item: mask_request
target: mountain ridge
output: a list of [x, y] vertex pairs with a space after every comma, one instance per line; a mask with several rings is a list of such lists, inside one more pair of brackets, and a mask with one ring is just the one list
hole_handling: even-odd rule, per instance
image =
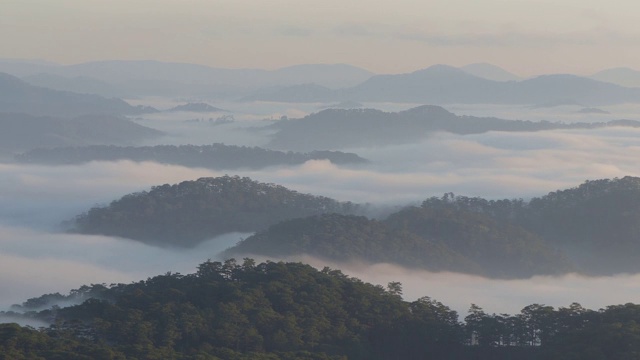
[[31, 85], [21, 79], [5, 73], [0, 73], [0, 91], [3, 95], [0, 99], [0, 112], [9, 113], [25, 113], [38, 116], [54, 116], [69, 117], [100, 114], [107, 115], [132, 115], [158, 111], [152, 108], [140, 106], [132, 106], [123, 100], [115, 98], [108, 99], [99, 95], [83, 94], [57, 90]]

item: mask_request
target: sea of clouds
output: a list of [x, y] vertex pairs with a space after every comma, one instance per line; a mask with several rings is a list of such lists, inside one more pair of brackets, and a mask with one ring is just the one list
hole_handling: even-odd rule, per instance
[[[370, 163], [351, 167], [335, 165], [327, 161], [311, 161], [295, 167], [276, 167], [259, 170], [223, 171], [165, 165], [149, 162], [93, 162], [81, 165], [51, 166], [0, 163], [0, 309], [45, 293], [58, 292], [64, 293], [83, 284], [129, 282], [172, 271], [186, 273], [195, 271], [196, 266], [250, 234], [228, 234], [191, 249], [158, 248], [125, 239], [64, 233], [60, 224], [96, 205], [104, 205], [128, 193], [147, 190], [152, 186], [224, 174], [246, 176], [259, 181], [279, 184], [298, 191], [332, 197], [342, 201], [366, 202], [381, 206], [415, 204], [431, 196], [440, 196], [445, 192], [496, 199], [505, 198], [528, 198], [579, 185], [586, 180], [640, 175], [637, 160], [640, 156], [640, 129], [622, 128], [607, 128], [596, 130], [569, 130], [522, 133], [495, 132], [465, 136], [437, 132], [419, 143], [384, 147], [346, 149], [369, 159]], [[590, 308], [629, 302], [640, 302], [640, 293], [637, 289], [638, 275], [621, 275], [613, 277], [589, 278], [571, 274], [560, 277], [536, 277], [524, 280], [492, 280], [470, 275], [416, 271], [388, 264], [333, 264], [310, 258], [298, 258], [321, 268], [326, 264], [367, 281], [384, 285], [390, 281], [402, 281], [406, 299], [430, 296], [464, 313], [472, 302], [495, 313], [516, 312], [533, 302], [565, 307], [575, 300]], [[167, 132], [176, 131], [175, 143], [189, 143], [189, 138], [201, 143], [223, 142], [250, 145], [265, 144], [268, 133], [246, 129], [261, 122], [256, 112], [237, 124], [218, 126], [185, 122], [191, 114], [179, 114], [172, 117], [144, 119], [145, 125], [153, 124]], [[266, 112], [266, 117], [314, 110], [286, 108], [280, 112]], [[488, 109], [465, 109], [468, 114], [481, 114]], [[500, 110], [505, 115], [516, 110], [510, 108]]]

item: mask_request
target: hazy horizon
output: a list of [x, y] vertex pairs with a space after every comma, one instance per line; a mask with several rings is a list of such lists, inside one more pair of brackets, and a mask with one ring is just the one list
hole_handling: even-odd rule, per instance
[[0, 4], [3, 20], [0, 24], [0, 39], [5, 45], [0, 51], [0, 58], [39, 59], [67, 64], [110, 59], [152, 59], [164, 61], [193, 63], [226, 68], [260, 68], [273, 69], [298, 64], [321, 63], [347, 63], [378, 73], [404, 73], [440, 63], [458, 66], [481, 62], [494, 64], [521, 76], [530, 76], [545, 73], [572, 73], [586, 75], [611, 67], [634, 67], [640, 60], [640, 51], [633, 49], [639, 35], [634, 15], [640, 8], [637, 3], [627, 0], [617, 0], [603, 5], [599, 2], [567, 0], [544, 2], [529, 0], [507, 3], [496, 0], [471, 3], [462, 0], [422, 2], [411, 0], [373, 5], [363, 0], [340, 2], [333, 0], [319, 4], [306, 1], [279, 0], [275, 2], [176, 1], [172, 0], [127, 2], [123, 1], [36, 0], [32, 1], [6, 1]]
[[451, 63], [437, 62], [417, 64], [413, 67], [407, 67], [400, 70], [390, 71], [375, 71], [370, 68], [352, 63], [342, 62], [308, 62], [286, 63], [268, 67], [256, 65], [257, 66], [228, 66], [223, 64], [199, 62], [178, 61], [170, 60], [161, 60], [149, 58], [104, 58], [65, 62], [52, 60], [43, 58], [22, 58], [0, 57], [0, 62], [11, 62], [41, 65], [57, 67], [73, 66], [91, 63], [112, 62], [128, 61], [139, 62], [157, 62], [169, 64], [178, 64], [204, 66], [214, 69], [235, 70], [258, 70], [275, 71], [299, 66], [314, 65], [341, 65], [352, 66], [370, 72], [374, 75], [397, 75], [410, 73], [441, 65], [463, 69], [468, 66], [477, 65], [485, 65], [501, 69], [524, 80], [546, 75], [562, 75], [567, 74], [585, 77], [589, 77], [602, 71], [616, 69], [629, 69], [633, 71], [640, 71], [640, 66], [636, 65], [623, 65], [614, 62], [593, 69], [588, 71], [576, 71], [568, 69], [554, 68], [533, 73], [513, 71], [507, 66], [503, 66], [493, 62], [480, 60], [463, 63]]

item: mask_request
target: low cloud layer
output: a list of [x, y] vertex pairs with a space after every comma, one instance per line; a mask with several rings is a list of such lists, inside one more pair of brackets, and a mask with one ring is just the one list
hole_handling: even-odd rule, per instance
[[[185, 274], [194, 272], [197, 265], [209, 259], [217, 259], [218, 253], [250, 235], [237, 233], [229, 234], [216, 238], [193, 249], [166, 249], [149, 246], [129, 240], [109, 237], [45, 233], [22, 228], [0, 226], [0, 280], [3, 290], [0, 294], [0, 309], [6, 309], [11, 305], [42, 294], [56, 292], [65, 293], [86, 284], [105, 283], [128, 283], [171, 271]], [[475, 303], [491, 313], [517, 313], [525, 306], [535, 303], [556, 306], [567, 306], [574, 301], [592, 309], [598, 309], [609, 305], [640, 301], [636, 286], [640, 279], [640, 275], [626, 275], [592, 278], [572, 274], [560, 277], [539, 277], [517, 280], [494, 280], [475, 276], [443, 272], [437, 273], [409, 269], [389, 264], [334, 263], [309, 257], [295, 257], [282, 260], [306, 262], [320, 269], [327, 266], [368, 282], [384, 286], [391, 281], [401, 281], [405, 299], [414, 300], [423, 296], [429, 296], [449, 306], [464, 316], [471, 303]]]
[[0, 309], [5, 309], [11, 305], [46, 293], [59, 292], [64, 294], [70, 290], [84, 285], [100, 283], [128, 283], [168, 272], [193, 273], [197, 265], [209, 259], [214, 259], [218, 253], [252, 234], [232, 233], [218, 237], [191, 249], [178, 249], [153, 247], [134, 241], [113, 237], [47, 233], [18, 227], [0, 226], [0, 284], [4, 290], [0, 294]]
[[[530, 197], [543, 195], [550, 191], [577, 186], [585, 180], [640, 175], [636, 160], [640, 157], [640, 129], [608, 128], [592, 131], [570, 130], [529, 133], [491, 133], [467, 136], [438, 133], [420, 143], [377, 148], [348, 149], [370, 160], [370, 164], [353, 167], [340, 167], [325, 161], [311, 161], [297, 167], [278, 167], [254, 171], [227, 172], [128, 161], [91, 163], [71, 166], [46, 166], [0, 163], [0, 288], [0, 308], [46, 293], [67, 291], [85, 284], [135, 281], [168, 271], [193, 272], [197, 264], [215, 255], [248, 234], [232, 234], [190, 250], [160, 249], [124, 239], [54, 233], [58, 224], [98, 204], [106, 204], [130, 192], [148, 190], [151, 186], [225, 174], [247, 176], [259, 181], [279, 184], [301, 192], [333, 197], [340, 200], [381, 204], [404, 204], [451, 192], [462, 195], [496, 198]], [[640, 276], [620, 276], [608, 278], [588, 278], [572, 275], [557, 278], [499, 281], [464, 275], [413, 271], [389, 265], [360, 266], [328, 264], [364, 280], [382, 284], [392, 281], [402, 281], [407, 299], [428, 295], [464, 313], [472, 301], [490, 312], [516, 312], [532, 302], [565, 307], [575, 300], [590, 308], [627, 302], [639, 302], [636, 286]], [[184, 133], [185, 139], [196, 128], [192, 128]], [[308, 260], [321, 267], [323, 262]], [[220, 129], [219, 137], [224, 138], [224, 129]]]
[[640, 295], [637, 290], [637, 284], [640, 279], [640, 275], [622, 275], [610, 277], [587, 277], [573, 274], [557, 277], [537, 276], [530, 279], [508, 280], [498, 280], [469, 275], [443, 272], [437, 273], [410, 269], [390, 264], [335, 263], [308, 257], [287, 258], [291, 261], [302, 261], [320, 269], [327, 266], [333, 269], [341, 269], [343, 273], [367, 282], [384, 286], [393, 281], [401, 281], [403, 289], [403, 297], [410, 302], [426, 295], [441, 302], [455, 310], [464, 318], [472, 303], [482, 307], [487, 313], [517, 313], [524, 307], [535, 303], [559, 307], [568, 307], [572, 302], [577, 302], [587, 308], [596, 310], [609, 305], [640, 302]]
[[247, 176], [259, 181], [279, 184], [298, 191], [332, 197], [345, 201], [396, 204], [419, 202], [430, 196], [440, 196], [445, 192], [490, 198], [527, 198], [543, 195], [551, 191], [577, 186], [586, 180], [640, 175], [636, 162], [640, 155], [640, 129], [626, 128], [606, 128], [598, 130], [570, 130], [529, 133], [510, 133], [496, 132], [467, 136], [437, 133], [420, 143], [385, 147], [348, 149], [370, 160], [370, 164], [353, 167], [336, 166], [327, 161], [310, 161], [297, 167], [277, 167], [254, 171], [247, 170], [234, 172], [166, 165], [148, 162], [136, 163], [128, 161], [110, 162], [94, 162], [82, 165], [64, 166], [43, 166], [0, 163], [0, 223], [41, 228], [52, 228], [60, 222], [71, 218], [97, 204], [106, 204], [130, 192], [148, 190], [151, 186], [197, 179], [206, 176], [236, 175]]

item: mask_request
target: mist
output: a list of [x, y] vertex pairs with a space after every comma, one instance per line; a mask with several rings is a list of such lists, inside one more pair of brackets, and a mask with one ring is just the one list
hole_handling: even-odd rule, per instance
[[637, 284], [640, 279], [640, 275], [619, 275], [611, 277], [588, 277], [572, 274], [557, 277], [543, 276], [536, 276], [529, 279], [509, 280], [499, 280], [464, 274], [443, 272], [437, 273], [406, 268], [391, 264], [337, 263], [304, 256], [285, 260], [308, 263], [319, 269], [327, 266], [333, 269], [340, 269], [343, 273], [370, 283], [386, 286], [389, 282], [398, 281], [402, 283], [403, 298], [409, 302], [424, 296], [428, 296], [441, 302], [457, 312], [463, 318], [472, 303], [481, 307], [488, 313], [517, 313], [526, 306], [533, 304], [542, 304], [556, 307], [567, 307], [576, 301], [586, 308], [597, 310], [613, 304], [636, 303], [640, 300], [640, 296], [637, 292]]
[[[60, 224], [96, 205], [104, 205], [128, 193], [149, 190], [151, 186], [225, 174], [247, 176], [257, 181], [278, 184], [300, 192], [332, 197], [338, 200], [394, 206], [418, 203], [430, 196], [440, 196], [446, 192], [495, 199], [539, 196], [555, 190], [574, 187], [586, 180], [640, 175], [636, 162], [640, 155], [640, 129], [611, 127], [595, 130], [559, 130], [530, 133], [489, 132], [485, 134], [464, 136], [445, 133], [435, 133], [418, 143], [381, 147], [344, 149], [371, 160], [368, 164], [348, 167], [335, 165], [327, 161], [310, 161], [298, 166], [228, 172], [144, 162], [93, 162], [81, 165], [51, 166], [0, 163], [0, 287], [0, 308], [46, 293], [57, 292], [63, 293], [86, 284], [129, 282], [172, 271], [187, 273], [194, 272], [196, 266], [250, 234], [229, 234], [187, 250], [152, 247], [135, 241], [111, 237], [62, 234]], [[464, 314], [472, 302], [491, 312], [516, 312], [533, 302], [565, 307], [575, 301], [591, 308], [639, 300], [633, 284], [640, 280], [637, 275], [623, 275], [607, 278], [592, 278], [570, 275], [559, 277], [537, 277], [525, 280], [492, 280], [468, 275], [415, 271], [391, 265], [328, 264], [320, 260], [303, 258], [320, 268], [325, 265], [342, 269], [349, 275], [384, 285], [390, 281], [401, 281], [404, 286], [404, 296], [409, 300], [428, 295]], [[301, 107], [269, 104], [269, 111], [260, 116], [260, 108], [233, 124], [218, 126], [186, 122], [193, 114], [175, 114], [165, 118], [159, 115], [138, 121], [179, 136], [172, 138], [175, 143], [219, 142], [258, 145], [266, 143], [269, 134], [253, 131], [252, 127], [262, 125], [265, 117], [314, 111], [311, 105]]]
[[[63, 234], [55, 234], [16, 227], [0, 226], [0, 282], [4, 290], [0, 295], [0, 309], [8, 309], [10, 305], [21, 303], [29, 298], [56, 292], [64, 294], [83, 285], [92, 284], [131, 283], [170, 271], [186, 274], [195, 272], [197, 265], [209, 259], [220, 260], [219, 253], [252, 234], [233, 233], [218, 237], [191, 249], [158, 248], [130, 240], [112, 237]], [[640, 301], [636, 285], [640, 279], [640, 275], [621, 275], [610, 277], [588, 277], [572, 274], [556, 277], [537, 276], [529, 279], [509, 280], [499, 280], [470, 275], [444, 272], [436, 273], [406, 268], [390, 264], [339, 263], [309, 257], [303, 256], [275, 260], [300, 261], [321, 269], [326, 266], [367, 282], [384, 286], [391, 281], [400, 281], [403, 286], [403, 296], [408, 302], [424, 296], [433, 298], [456, 310], [463, 318], [471, 303], [479, 305], [489, 313], [517, 313], [525, 306], [536, 303], [560, 307], [579, 301], [585, 308], [598, 309], [609, 305]]]
[[29, 298], [56, 292], [64, 294], [83, 285], [93, 284], [130, 283], [168, 272], [177, 272], [185, 274], [194, 272], [197, 265], [209, 259], [215, 259], [217, 254], [252, 234], [240, 233], [232, 233], [220, 236], [189, 249], [162, 248], [146, 245], [140, 242], [115, 237], [62, 234], [37, 231], [25, 228], [0, 225], [0, 282], [4, 290], [0, 293], [0, 309], [7, 309], [10, 305], [21, 303]]

